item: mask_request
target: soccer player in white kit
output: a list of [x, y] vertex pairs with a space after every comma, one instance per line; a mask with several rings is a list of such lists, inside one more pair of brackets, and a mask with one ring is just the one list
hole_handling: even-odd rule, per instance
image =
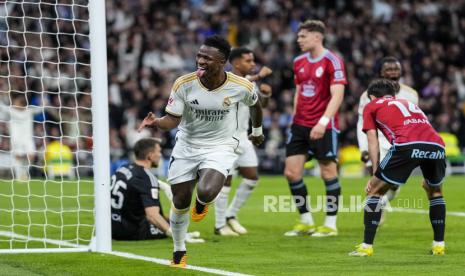
[[[240, 224], [237, 218], [237, 214], [250, 196], [257, 184], [258, 178], [258, 158], [253, 145], [248, 139], [249, 122], [250, 120], [249, 111], [249, 107], [243, 103], [239, 103], [238, 108], [238, 129], [236, 135], [239, 139], [239, 148], [236, 150], [237, 158], [224, 186], [215, 202], [215, 234], [225, 236], [237, 236], [240, 234], [246, 234], [247, 230]], [[232, 72], [237, 75], [246, 78], [251, 81], [258, 81], [272, 74], [272, 70], [264, 65], [257, 74], [251, 75], [256, 67], [253, 52], [249, 49], [242, 47], [232, 49], [229, 60], [232, 66]], [[228, 198], [231, 186], [233, 171], [237, 168], [243, 179], [237, 189], [233, 199], [228, 207]], [[272, 90], [268, 84], [262, 83], [259, 89], [259, 97], [262, 108], [266, 107], [269, 97], [271, 96]]]
[[0, 110], [5, 114], [9, 115], [9, 127], [11, 150], [13, 160], [14, 174], [14, 178], [18, 180], [25, 181], [29, 180], [29, 174], [28, 167], [34, 156], [36, 149], [33, 138], [33, 116], [38, 113], [42, 112], [43, 108], [35, 106], [28, 106], [25, 94], [19, 93], [11, 93], [11, 107], [0, 102]]
[[[380, 77], [389, 79], [399, 84], [399, 89], [395, 96], [396, 98], [405, 99], [417, 105], [418, 105], [418, 93], [412, 88], [404, 84], [399, 83], [402, 72], [401, 63], [394, 57], [389, 56], [382, 59], [380, 63]], [[365, 106], [371, 101], [368, 96], [366, 90], [360, 97], [358, 112], [357, 135], [359, 147], [361, 154], [361, 159], [365, 164], [370, 174], [373, 174], [371, 162], [369, 160], [367, 135], [362, 131], [363, 123], [363, 111]], [[383, 160], [391, 147], [391, 145], [383, 134], [378, 129], [378, 136], [380, 155], [380, 160]], [[399, 191], [399, 186], [393, 186], [382, 199], [385, 205], [389, 201], [393, 200]], [[386, 212], [382, 212], [381, 224], [384, 222]]]
[[228, 59], [231, 49], [230, 45], [224, 38], [215, 35], [207, 38], [196, 55], [197, 71], [180, 77], [175, 81], [166, 109], [167, 115], [157, 119], [154, 114], [150, 112], [140, 125], [139, 130], [145, 127], [156, 127], [166, 130], [178, 127], [175, 146], [172, 153], [169, 165], [168, 179], [173, 193], [173, 205], [170, 212], [170, 223], [174, 246], [173, 259], [170, 266], [177, 267], [187, 267], [185, 240], [189, 222], [189, 212], [193, 191], [198, 181], [196, 203], [191, 213], [192, 221], [201, 221], [207, 213], [209, 204], [213, 202], [222, 188], [236, 157], [235, 151], [239, 144], [238, 138], [234, 137], [237, 127], [238, 104], [242, 102], [249, 107], [252, 124], [252, 133], [249, 137], [254, 145], [259, 145], [265, 140], [262, 131], [262, 112], [254, 84], [246, 79], [224, 71], [224, 66]]

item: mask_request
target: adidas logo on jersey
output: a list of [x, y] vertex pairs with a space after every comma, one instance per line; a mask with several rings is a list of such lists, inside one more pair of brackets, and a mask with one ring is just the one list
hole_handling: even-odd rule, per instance
[[299, 71], [299, 73], [304, 73], [305, 71], [304, 67], [303, 69], [302, 67]]
[[199, 105], [199, 103], [197, 99], [194, 100], [189, 102], [190, 104]]

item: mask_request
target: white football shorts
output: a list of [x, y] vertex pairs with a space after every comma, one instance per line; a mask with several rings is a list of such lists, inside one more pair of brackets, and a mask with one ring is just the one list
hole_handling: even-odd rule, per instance
[[258, 159], [254, 146], [250, 140], [246, 139], [241, 139], [243, 140], [240, 140], [238, 148], [236, 150], [237, 158], [235, 161], [231, 171], [230, 174], [231, 175], [233, 174], [233, 170], [237, 169], [239, 167], [258, 167]]
[[225, 145], [208, 148], [196, 148], [183, 144], [177, 143], [173, 149], [169, 164], [168, 175], [168, 183], [172, 185], [192, 180], [197, 179], [199, 170], [208, 168], [213, 169], [218, 171], [227, 177], [237, 156], [234, 152], [234, 147]]

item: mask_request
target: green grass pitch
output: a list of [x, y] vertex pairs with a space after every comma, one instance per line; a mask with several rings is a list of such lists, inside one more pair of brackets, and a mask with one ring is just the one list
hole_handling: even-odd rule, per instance
[[[407, 274], [460, 274], [465, 272], [464, 260], [465, 256], [465, 217], [449, 215], [446, 221], [446, 256], [432, 256], [428, 254], [432, 238], [432, 231], [428, 215], [421, 213], [389, 212], [385, 224], [379, 229], [375, 242], [375, 256], [368, 258], [354, 258], [346, 255], [363, 237], [363, 212], [341, 212], [338, 217], [339, 236], [326, 238], [298, 237], [284, 237], [283, 233], [291, 228], [298, 218], [297, 212], [264, 212], [264, 196], [290, 195], [284, 177], [269, 177], [263, 176], [256, 190], [239, 215], [241, 222], [249, 229], [249, 234], [241, 237], [221, 237], [213, 235], [214, 207], [204, 221], [190, 224], [190, 231], [198, 230], [206, 240], [206, 244], [188, 244], [188, 264], [256, 275], [286, 275]], [[78, 221], [82, 224], [92, 224], [92, 196], [92, 183], [84, 181], [80, 186], [73, 182], [63, 184], [35, 182], [29, 187], [23, 184], [0, 181], [0, 231], [13, 231], [18, 234], [35, 236], [41, 238], [60, 239], [83, 242], [90, 237], [92, 227], [72, 225]], [[0, 255], [0, 275], [200, 275], [205, 273], [189, 270], [172, 269], [150, 262], [132, 260], [98, 253], [48, 253], [44, 254], [10, 254]], [[156, 241], [124, 242], [113, 242], [113, 250], [166, 259], [171, 257], [172, 243], [169, 239]], [[428, 201], [420, 185], [422, 178], [412, 177], [407, 185], [403, 187], [398, 198], [394, 200], [392, 207], [428, 210]], [[448, 212], [465, 212], [465, 177], [451, 176], [446, 179], [444, 191]], [[348, 200], [351, 195], [362, 195], [366, 179], [341, 179], [345, 207], [350, 207]], [[324, 194], [324, 186], [320, 178], [308, 177], [305, 179], [311, 198]], [[41, 247], [44, 243], [36, 242], [25, 243], [19, 241], [13, 244], [16, 248]], [[324, 215], [321, 211], [313, 214], [317, 225], [323, 223]], [[4, 237], [0, 237], [0, 250], [10, 246]], [[24, 212], [20, 210], [41, 209], [45, 207], [50, 211]], [[84, 210], [78, 213], [72, 210], [78, 205]], [[64, 228], [57, 227], [63, 222], [71, 225]], [[78, 198], [72, 197], [78, 193], [84, 196]], [[62, 215], [58, 214], [61, 209], [67, 211]], [[165, 200], [165, 214], [169, 212]], [[13, 191], [18, 196], [10, 197]], [[10, 227], [13, 221], [18, 225]], [[49, 226], [41, 226], [45, 221]], [[60, 200], [59, 195], [67, 196]], [[317, 202], [311, 202], [314, 208]], [[13, 205], [16, 211], [11, 213]], [[22, 225], [34, 225], [29, 228]]]

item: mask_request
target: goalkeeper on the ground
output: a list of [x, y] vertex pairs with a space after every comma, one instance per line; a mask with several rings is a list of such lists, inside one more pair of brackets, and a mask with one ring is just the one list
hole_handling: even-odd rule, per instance
[[[119, 168], [111, 178], [111, 207], [112, 229], [112, 238], [116, 240], [135, 240], [162, 239], [171, 236], [171, 230], [168, 220], [163, 216], [163, 212], [159, 197], [159, 192], [161, 188], [171, 201], [172, 196], [168, 185], [158, 180], [156, 176], [149, 170], [153, 167], [157, 167], [161, 157], [161, 151], [160, 140], [151, 138], [140, 139], [135, 145], [134, 149], [135, 161]], [[197, 231], [192, 233], [188, 233], [186, 242], [204, 242], [204, 240], [198, 238], [200, 234]]]

